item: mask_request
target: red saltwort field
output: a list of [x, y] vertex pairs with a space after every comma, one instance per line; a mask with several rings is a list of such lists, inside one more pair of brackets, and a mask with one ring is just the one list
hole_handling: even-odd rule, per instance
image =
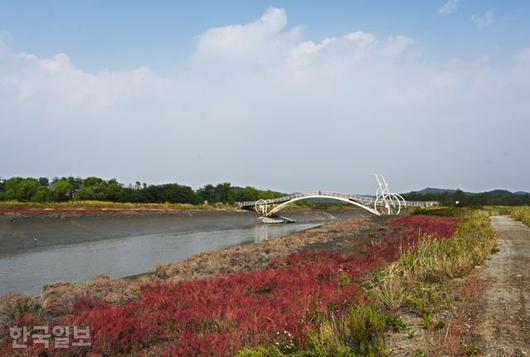
[[[245, 347], [263, 344], [274, 344], [288, 353], [293, 344], [300, 345], [307, 341], [308, 331], [318, 325], [324, 318], [341, 313], [349, 307], [367, 302], [367, 298], [359, 284], [363, 276], [396, 259], [403, 249], [413, 248], [423, 235], [435, 235], [441, 238], [447, 238], [454, 234], [458, 220], [454, 218], [415, 216], [395, 219], [386, 225], [390, 234], [374, 239], [374, 243], [364, 246], [364, 256], [321, 250], [302, 250], [289, 256], [273, 260], [267, 269], [178, 283], [161, 283], [144, 286], [139, 296], [124, 305], [118, 306], [87, 298], [79, 299], [68, 315], [51, 318], [27, 315], [18, 320], [17, 325], [68, 325], [89, 326], [92, 337], [92, 347], [68, 351], [69, 355], [82, 355], [90, 350], [92, 356], [107, 355], [117, 355], [135, 352], [141, 355], [150, 352], [157, 355], [178, 356], [230, 356]], [[22, 355], [37, 355], [44, 350], [43, 345], [34, 345], [16, 353]], [[16, 354], [11, 347], [11, 339], [6, 339], [1, 350], [10, 355]], [[51, 344], [46, 351], [48, 356], [62, 355], [66, 351], [53, 349]]]

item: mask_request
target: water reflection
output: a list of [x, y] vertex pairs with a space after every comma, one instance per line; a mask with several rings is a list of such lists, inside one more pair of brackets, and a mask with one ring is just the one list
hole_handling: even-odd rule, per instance
[[313, 227], [318, 226], [318, 224], [258, 224], [254, 229], [254, 242], [257, 243], [266, 241], [270, 239], [276, 238], [296, 232]]

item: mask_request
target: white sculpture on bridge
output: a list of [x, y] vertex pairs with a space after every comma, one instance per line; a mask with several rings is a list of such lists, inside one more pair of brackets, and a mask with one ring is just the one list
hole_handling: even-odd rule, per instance
[[375, 174], [376, 180], [379, 186], [376, 192], [376, 198], [374, 202], [374, 210], [380, 214], [395, 215], [400, 214], [402, 206], [404, 209], [406, 206], [406, 200], [399, 194], [390, 192], [388, 184], [383, 175]]

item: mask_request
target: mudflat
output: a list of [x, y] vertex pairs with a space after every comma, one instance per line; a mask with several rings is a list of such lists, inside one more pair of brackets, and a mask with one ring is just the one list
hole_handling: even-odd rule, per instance
[[[181, 210], [179, 211], [143, 212], [131, 211], [118, 213], [110, 211], [106, 214], [71, 216], [73, 215], [18, 216], [0, 215], [0, 256], [10, 255], [50, 246], [81, 243], [116, 238], [130, 237], [150, 234], [199, 232], [250, 227], [256, 224], [257, 215], [253, 212], [233, 210]], [[312, 222], [323, 222], [335, 219], [348, 218], [363, 215], [363, 211], [351, 210], [333, 212], [309, 211], [289, 212], [289, 216], [301, 223]]]

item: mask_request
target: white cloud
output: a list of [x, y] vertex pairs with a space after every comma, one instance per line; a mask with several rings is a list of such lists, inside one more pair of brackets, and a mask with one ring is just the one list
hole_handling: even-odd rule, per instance
[[490, 9], [485, 12], [480, 14], [475, 14], [471, 16], [471, 21], [480, 29], [482, 29], [494, 23], [496, 10], [494, 9]]
[[454, 13], [457, 12], [460, 6], [460, 0], [448, 0], [447, 2], [438, 9], [438, 13], [442, 15], [449, 15]]
[[106, 113], [117, 105], [119, 101], [129, 96], [140, 95], [144, 92], [156, 88], [161, 81], [148, 67], [141, 67], [131, 71], [103, 71], [94, 74], [86, 72], [74, 66], [68, 56], [62, 53], [56, 55], [51, 58], [40, 58], [35, 55], [26, 53], [13, 53], [6, 45], [4, 52], [0, 57], [0, 89], [5, 96], [4, 100], [11, 99], [13, 105], [23, 111], [35, 110], [39, 116], [56, 120], [61, 118], [84, 117], [88, 114]]
[[332, 61], [334, 67], [347, 69], [357, 62], [368, 59], [373, 60], [377, 58], [395, 58], [403, 53], [413, 45], [414, 41], [404, 36], [399, 36], [391, 37], [385, 40], [379, 40], [373, 34], [357, 31], [338, 37], [326, 38], [319, 42], [305, 41], [293, 46], [289, 54], [287, 62], [289, 70], [293, 73], [298, 73], [303, 70], [308, 69], [315, 69], [320, 64], [329, 64], [328, 61]]
[[239, 64], [243, 63], [246, 64], [253, 63], [270, 64], [271, 59], [271, 54], [275, 54], [279, 52], [285, 52], [297, 39], [300, 28], [295, 28], [290, 31], [284, 31], [287, 24], [287, 17], [285, 9], [273, 8], [269, 8], [259, 20], [243, 25], [235, 25], [213, 28], [208, 30], [197, 38], [197, 44], [194, 56], [195, 62], [209, 61], [224, 64], [230, 63]]
[[[458, 186], [467, 184], [474, 189], [477, 181], [493, 187], [514, 177], [530, 183], [529, 171], [520, 172], [524, 154], [530, 150], [523, 136], [527, 132], [530, 104], [524, 94], [530, 92], [530, 73], [519, 65], [509, 69], [492, 67], [487, 61], [438, 63], [426, 61], [419, 54], [422, 46], [401, 33], [386, 37], [357, 30], [323, 39], [302, 39], [300, 27], [289, 27], [285, 10], [270, 8], [259, 20], [245, 24], [212, 28], [197, 36], [190, 66], [168, 77], [143, 66], [131, 71], [105, 71], [91, 73], [78, 68], [64, 53], [48, 58], [6, 50], [0, 53], [0, 137], [7, 159], [2, 161], [3, 175], [21, 174], [20, 165], [43, 174], [107, 174], [131, 182], [138, 179], [154, 182], [176, 180], [196, 186], [209, 182], [228, 180], [238, 184], [251, 184], [289, 191], [320, 189], [371, 193], [373, 172], [387, 173], [397, 190], [414, 188], [418, 182]], [[520, 63], [528, 57], [525, 51], [513, 58]], [[24, 133], [25, 141], [10, 133]], [[512, 154], [509, 160], [502, 156], [506, 151]], [[487, 162], [493, 162], [497, 165], [494, 171]], [[492, 141], [498, 150], [491, 152]]]

